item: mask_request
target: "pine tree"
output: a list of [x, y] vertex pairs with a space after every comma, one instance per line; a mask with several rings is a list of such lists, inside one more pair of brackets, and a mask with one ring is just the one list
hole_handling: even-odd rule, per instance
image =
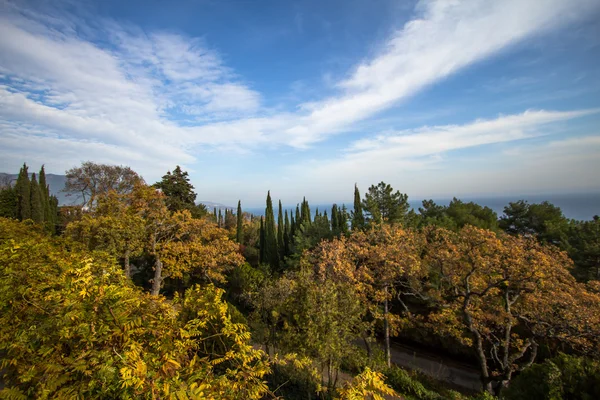
[[31, 219], [31, 207], [30, 184], [28, 172], [28, 168], [26, 164], [24, 164], [19, 173], [15, 187], [17, 195], [17, 218], [21, 220]]
[[352, 213], [352, 230], [360, 230], [364, 229], [365, 222], [359, 190], [356, 184], [355, 186], [354, 197], [354, 210]]
[[194, 191], [194, 187], [189, 181], [188, 173], [180, 168], [180, 166], [176, 166], [172, 174], [169, 170], [162, 178], [162, 180], [154, 184], [154, 186], [162, 191], [166, 197], [167, 206], [170, 211], [176, 211], [186, 209], [192, 210], [195, 206], [196, 194]]
[[279, 255], [278, 250], [276, 230], [273, 207], [269, 190], [266, 202], [265, 219], [265, 224], [264, 228], [265, 232], [265, 260], [271, 267], [275, 271], [279, 269]]
[[39, 185], [37, 181], [35, 173], [33, 173], [30, 183], [30, 197], [31, 219], [36, 223], [42, 223], [44, 216], [44, 209], [42, 203], [42, 197]]
[[237, 212], [237, 220], [236, 235], [236, 239], [239, 244], [242, 244], [243, 238], [243, 217], [241, 205], [241, 200], [238, 201]]

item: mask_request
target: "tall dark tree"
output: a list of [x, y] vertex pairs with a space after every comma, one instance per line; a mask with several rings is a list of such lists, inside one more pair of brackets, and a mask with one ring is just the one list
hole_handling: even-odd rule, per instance
[[302, 223], [306, 226], [310, 225], [311, 221], [311, 214], [310, 207], [308, 201], [307, 202], [305, 197], [303, 200], [301, 208], [301, 219]]
[[31, 219], [36, 223], [42, 223], [44, 220], [44, 208], [42, 202], [42, 197], [39, 185], [37, 181], [35, 173], [33, 173], [30, 183], [30, 199], [31, 215]]
[[361, 199], [359, 190], [356, 184], [355, 186], [354, 195], [354, 209], [352, 213], [352, 230], [360, 230], [364, 229], [365, 225], [365, 220], [363, 212]]
[[219, 207], [218, 216], [218, 225], [219, 227], [223, 227], [224, 223], [223, 218], [222, 211]]
[[243, 217], [241, 205], [241, 200], [238, 201], [237, 211], [237, 215], [236, 238], [237, 242], [241, 244], [243, 241]]
[[284, 229], [285, 229], [283, 216], [283, 212], [281, 200], [279, 200], [278, 207], [277, 231], [277, 243], [279, 252], [280, 260], [283, 260], [285, 248], [284, 239]]
[[339, 235], [339, 225], [338, 216], [339, 216], [337, 204], [333, 204], [331, 212], [331, 228], [334, 235]]
[[298, 231], [302, 223], [302, 215], [300, 211], [299, 205], [297, 203], [296, 210], [295, 218], [296, 220], [295, 227], [296, 231]]
[[266, 262], [265, 257], [265, 250], [266, 246], [265, 241], [265, 237], [264, 220], [262, 215], [260, 218], [259, 243], [259, 263], [264, 263]]
[[28, 173], [28, 168], [26, 164], [24, 164], [20, 171], [15, 185], [15, 189], [17, 196], [17, 218], [21, 220], [31, 219], [31, 203], [30, 186], [31, 186]]
[[290, 252], [290, 237], [291, 233], [290, 222], [288, 215], [288, 211], [286, 208], [285, 212], [284, 223], [284, 256], [289, 256]]
[[49, 186], [47, 183], [44, 165], [42, 165], [39, 174], [39, 182], [40, 190], [42, 198], [42, 204], [44, 211], [44, 218], [45, 224], [48, 230], [51, 230], [50, 226], [52, 218], [50, 214], [51, 212], [50, 195]]
[[398, 191], [394, 192], [392, 186], [382, 181], [377, 185], [372, 185], [365, 195], [362, 205], [367, 214], [367, 220], [371, 223], [377, 224], [382, 223], [388, 223], [392, 224], [405, 222], [406, 217], [410, 208], [408, 201], [408, 196]]
[[277, 237], [273, 206], [269, 190], [267, 197], [265, 213], [265, 223], [264, 227], [265, 233], [265, 247], [264, 254], [266, 263], [270, 265], [271, 269], [275, 271], [279, 269], [279, 255], [277, 241]]

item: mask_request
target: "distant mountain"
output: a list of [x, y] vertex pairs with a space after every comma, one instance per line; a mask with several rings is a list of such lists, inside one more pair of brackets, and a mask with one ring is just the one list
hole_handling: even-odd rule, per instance
[[[73, 196], [67, 197], [65, 193], [61, 192], [65, 185], [66, 179], [66, 175], [60, 175], [48, 173], [46, 176], [46, 180], [48, 184], [50, 189], [50, 193], [58, 198], [59, 205], [70, 205], [78, 201]], [[14, 183], [16, 181], [18, 174], [0, 173], [0, 181], [9, 180]], [[36, 175], [37, 177], [37, 170]]]

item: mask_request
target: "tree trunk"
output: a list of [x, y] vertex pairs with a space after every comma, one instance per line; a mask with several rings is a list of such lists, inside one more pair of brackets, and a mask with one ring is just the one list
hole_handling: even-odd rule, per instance
[[387, 293], [388, 295], [388, 288], [386, 285], [385, 292], [386, 296], [384, 302], [384, 334], [385, 340], [386, 362], [389, 369], [391, 366], [391, 359], [390, 336], [390, 330], [388, 318], [389, 311]]
[[130, 255], [130, 249], [128, 249], [125, 251], [124, 258], [124, 271], [125, 275], [127, 278], [131, 278], [131, 274]]
[[362, 337], [367, 351], [368, 357], [370, 360], [372, 357], [372, 347], [370, 342], [366, 336], [364, 336]]
[[161, 288], [162, 282], [162, 272], [163, 264], [157, 254], [156, 256], [154, 277], [152, 285], [151, 294], [157, 297], [159, 293]]

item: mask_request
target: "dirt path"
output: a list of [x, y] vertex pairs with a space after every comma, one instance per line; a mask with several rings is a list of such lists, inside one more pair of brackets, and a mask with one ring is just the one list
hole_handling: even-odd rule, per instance
[[444, 357], [427, 354], [407, 346], [396, 344], [392, 344], [391, 353], [391, 359], [393, 363], [402, 367], [408, 368], [419, 371], [438, 380], [442, 380], [470, 390], [481, 390], [480, 375], [478, 370], [466, 365], [454, 362]]

